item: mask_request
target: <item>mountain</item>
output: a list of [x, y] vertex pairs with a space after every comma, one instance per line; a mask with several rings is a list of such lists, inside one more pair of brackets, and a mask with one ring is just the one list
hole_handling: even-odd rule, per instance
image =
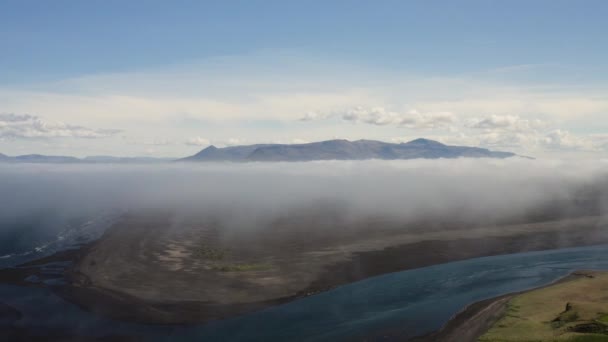
[[353, 160], [376, 159], [390, 160], [423, 158], [427, 159], [467, 157], [474, 158], [508, 158], [516, 155], [509, 152], [497, 152], [482, 148], [461, 146], [449, 146], [436, 141], [425, 139], [418, 139], [405, 143], [396, 144], [370, 140], [359, 140], [355, 141], [341, 140], [333, 140], [303, 144], [265, 144], [227, 147], [223, 148], [218, 148], [212, 145], [192, 156], [177, 161], [201, 162], [206, 161], [233, 161], [237, 162], [254, 161], [302, 161], [325, 160]]
[[167, 159], [147, 157], [123, 157], [101, 156], [91, 156], [80, 159], [75, 157], [65, 156], [52, 156], [36, 154], [23, 155], [11, 157], [0, 153], [0, 162], [11, 163], [47, 163], [62, 164], [71, 163], [69, 164], [78, 163], [80, 164], [85, 163], [103, 163], [107, 164], [110, 163], [114, 164], [119, 163], [124, 164], [128, 163], [133, 164], [156, 163], [168, 162], [172, 159]]
[[84, 158], [83, 157], [82, 161], [88, 163], [112, 163], [131, 164], [154, 163], [159, 163], [168, 162], [173, 159], [162, 158], [146, 157], [125, 157], [103, 156], [88, 156]]
[[[428, 159], [470, 157], [468, 158], [508, 158], [516, 155], [509, 152], [497, 152], [482, 148], [459, 146], [449, 146], [436, 141], [425, 139], [417, 139], [406, 143], [396, 144], [370, 140], [359, 140], [355, 141], [341, 140], [333, 140], [302, 144], [259, 144], [218, 148], [212, 145], [192, 156], [176, 160], [191, 162], [228, 161], [235, 162], [260, 161], [303, 161], [326, 160], [356, 160], [375, 159], [390, 160], [423, 158]], [[0, 162], [17, 163], [99, 163], [126, 164], [161, 163], [170, 161], [170, 159], [143, 157], [90, 156], [81, 159], [68, 156], [50, 156], [35, 154], [10, 157], [0, 153]]]
[[259, 144], [257, 145], [235, 146], [222, 148], [218, 148], [212, 145], [204, 149], [193, 156], [181, 159], [179, 160], [190, 161], [244, 161], [248, 159], [248, 157], [258, 149], [280, 145], [264, 144]]
[[24, 155], [13, 157], [9, 157], [9, 161], [19, 162], [36, 163], [77, 163], [82, 161], [78, 158], [66, 156], [50, 156], [35, 154], [31, 154], [29, 155]]

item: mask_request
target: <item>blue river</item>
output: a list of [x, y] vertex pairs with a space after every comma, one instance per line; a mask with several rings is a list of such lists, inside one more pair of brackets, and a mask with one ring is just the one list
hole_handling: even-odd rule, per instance
[[371, 336], [378, 336], [384, 331], [399, 332], [399, 339], [421, 335], [437, 330], [465, 306], [477, 301], [548, 284], [578, 269], [608, 269], [608, 245], [594, 246], [486, 257], [454, 262], [379, 276], [340, 287], [327, 292], [236, 318], [191, 326], [156, 326], [119, 322], [99, 317], [62, 300], [46, 288], [28, 288], [0, 285], [0, 301], [8, 304], [23, 312], [25, 316], [16, 323], [42, 334], [53, 329], [61, 329], [76, 334], [101, 336], [111, 334], [143, 335], [147, 340], [170, 341], [327, 341], [358, 340]]

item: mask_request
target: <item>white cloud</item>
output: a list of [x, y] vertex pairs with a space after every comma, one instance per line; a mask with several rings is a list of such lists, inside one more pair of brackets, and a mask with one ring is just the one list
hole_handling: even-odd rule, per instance
[[328, 119], [330, 115], [327, 113], [322, 113], [313, 111], [309, 111], [304, 114], [305, 115], [300, 118], [299, 117], [299, 121], [312, 121], [324, 119]]
[[576, 136], [567, 131], [556, 129], [549, 132], [545, 135], [541, 141], [541, 144], [545, 147], [549, 149], [556, 150], [594, 150], [601, 149], [603, 146], [597, 146], [593, 140], [589, 138]]
[[296, 144], [305, 144], [310, 143], [310, 141], [305, 139], [295, 138], [293, 139], [292, 139], [291, 143]]
[[[80, 141], [73, 152], [66, 149], [66, 154], [139, 153], [133, 145], [130, 152], [124, 148], [124, 141], [143, 141], [140, 145], [162, 146], [164, 138], [172, 140], [162, 152], [177, 156], [189, 153], [185, 145], [201, 146], [213, 142], [217, 146], [282, 140], [289, 143], [295, 137], [310, 141], [330, 139], [337, 134], [348, 139], [380, 139], [401, 134], [416, 137], [444, 136], [447, 142], [458, 141], [498, 148], [551, 149], [557, 144], [605, 150], [606, 141], [596, 137], [580, 137], [593, 143], [573, 143], [574, 131], [591, 126], [594, 132], [608, 132], [608, 98], [605, 84], [546, 84], [487, 78], [475, 73], [456, 77], [433, 77], [402, 71], [310, 58], [299, 53], [288, 56], [272, 53], [253, 56], [234, 56], [185, 65], [178, 65], [138, 71], [91, 75], [41, 84], [0, 85], [0, 101], [3, 111], [18, 113], [36, 113], [53, 121], [16, 132], [16, 123], [3, 121], [0, 136], [14, 136], [59, 136], [98, 137], [112, 135], [112, 131], [92, 129], [60, 123], [80, 123], [87, 127], [120, 127], [127, 138], [117, 139]], [[526, 72], [535, 66], [524, 65], [506, 68], [497, 72]], [[43, 143], [29, 142], [28, 148], [35, 152], [45, 149]], [[17, 142], [3, 147], [8, 152], [20, 150]], [[569, 138], [550, 133], [557, 129], [570, 134]], [[184, 124], [184, 117], [206, 124]], [[239, 142], [230, 142], [231, 136], [239, 136]], [[184, 139], [199, 136], [207, 137], [201, 140]], [[309, 126], [299, 121], [317, 121]], [[159, 137], [157, 141], [150, 141], [149, 137]]]
[[[526, 119], [516, 115], [491, 115], [486, 117], [465, 120], [460, 126], [454, 126], [454, 129], [447, 134], [441, 135], [428, 135], [427, 137], [449, 144], [479, 146], [494, 149], [511, 150], [535, 153], [567, 151], [592, 152], [608, 152], [608, 134], [594, 134], [586, 135], [576, 134], [562, 128], [557, 128], [555, 124], [537, 119]], [[390, 138], [394, 142], [403, 142], [411, 140], [417, 135], [412, 135], [408, 137], [400, 137]]]
[[13, 139], [35, 139], [58, 138], [84, 138], [88, 139], [103, 138], [109, 137], [117, 134], [121, 130], [109, 129], [94, 129], [81, 126], [72, 125], [57, 121], [55, 122], [44, 120], [36, 116], [24, 114], [0, 114], [0, 138]]
[[185, 144], [191, 146], [207, 146], [211, 144], [210, 141], [210, 140], [198, 136], [196, 137], [191, 138], [187, 140], [186, 140]]
[[[349, 122], [408, 129], [413, 131], [406, 137], [388, 138], [394, 142], [405, 142], [421, 136], [441, 141], [448, 144], [478, 146], [495, 149], [520, 151], [525, 153], [529, 152], [542, 154], [543, 151], [570, 151], [603, 152], [608, 151], [608, 135], [578, 135], [560, 127], [556, 123], [532, 117], [523, 117], [519, 115], [492, 115], [472, 117], [458, 116], [451, 112], [422, 112], [415, 110], [400, 112], [392, 111], [382, 107], [368, 107], [358, 106], [346, 110], [330, 112], [316, 112], [308, 113], [304, 121], [321, 120], [336, 118]], [[437, 135], [440, 131], [444, 134]]]
[[160, 146], [164, 146], [171, 145], [174, 143], [171, 139], [163, 138], [155, 138], [147, 142], [146, 140], [144, 143], [145, 145]]
[[300, 121], [324, 120], [337, 117], [342, 120], [355, 123], [362, 123], [380, 126], [394, 126], [415, 129], [437, 129], [448, 128], [453, 125], [456, 121], [455, 115], [450, 112], [434, 112], [422, 113], [416, 110], [412, 110], [404, 112], [391, 111], [383, 107], [368, 107], [358, 106], [344, 110], [322, 113], [324, 112], [307, 112], [304, 117], [300, 118]]
[[[298, 138], [295, 138], [291, 139], [279, 139], [273, 140], [269, 143], [276, 144], [304, 144], [311, 143], [312, 141], [304, 139]], [[334, 139], [338, 139], [336, 138], [331, 138]]]
[[472, 118], [465, 124], [465, 128], [471, 129], [474, 135], [478, 137], [478, 144], [485, 147], [506, 148], [517, 148], [532, 149], [538, 147], [539, 143], [544, 140], [544, 134], [542, 130], [549, 126], [547, 123], [538, 119], [526, 119], [516, 115], [492, 115], [482, 118]]
[[545, 128], [546, 124], [542, 120], [536, 119], [525, 119], [515, 115], [493, 115], [480, 119], [472, 119], [468, 126], [475, 129], [494, 130], [503, 130], [523, 132]]
[[604, 151], [608, 151], [608, 134], [592, 134], [587, 137], [593, 141], [595, 146], [599, 149]]
[[400, 124], [402, 121], [408, 119], [396, 112], [390, 111], [382, 107], [365, 108], [360, 106], [345, 110], [343, 113], [338, 113], [342, 119], [346, 121], [359, 122], [376, 125]]
[[552, 127], [550, 123], [537, 119], [528, 119], [515, 115], [493, 115], [479, 119], [472, 119], [464, 126], [475, 131], [481, 131], [480, 133], [476, 133], [479, 139], [479, 144], [488, 147], [517, 148], [523, 148], [529, 150], [537, 149], [556, 150], [574, 150], [595, 151], [601, 149], [593, 140], [582, 136], [578, 136], [566, 130]]
[[449, 128], [457, 122], [456, 118], [454, 114], [450, 112], [435, 112], [421, 113], [416, 110], [408, 112], [408, 120], [401, 123], [404, 126], [410, 128], [438, 129], [441, 128]]
[[243, 140], [236, 138], [229, 138], [229, 139], [225, 141], [220, 145], [229, 146], [234, 146], [241, 145], [245, 143]]
[[530, 149], [536, 146], [539, 138], [536, 132], [531, 133], [490, 131], [492, 132], [486, 132], [478, 135], [478, 145], [486, 147], [501, 148], [519, 148]]
[[172, 140], [167, 138], [153, 138], [133, 140], [126, 138], [128, 137], [123, 137], [126, 142], [130, 144], [136, 145], [157, 146], [165, 146], [174, 145], [175, 141]]
[[191, 146], [206, 146], [213, 145], [219, 147], [225, 147], [243, 145], [247, 144], [247, 141], [242, 139], [237, 138], [221, 139], [213, 139], [213, 140], [196, 136], [185, 141], [185, 144]]

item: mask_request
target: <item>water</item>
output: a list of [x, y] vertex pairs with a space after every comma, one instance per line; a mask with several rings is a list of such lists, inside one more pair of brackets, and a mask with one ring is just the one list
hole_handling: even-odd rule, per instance
[[2, 217], [0, 223], [0, 268], [13, 266], [54, 254], [59, 251], [71, 248], [76, 248], [80, 245], [95, 240], [101, 236], [105, 230], [114, 224], [122, 214], [118, 211], [104, 212], [93, 215], [63, 215], [43, 211], [26, 217], [10, 218]]
[[608, 269], [608, 245], [479, 258], [379, 276], [340, 287], [330, 291], [251, 314], [227, 320], [212, 322], [205, 325], [172, 327], [150, 326], [117, 322], [88, 313], [60, 299], [47, 289], [0, 286], [0, 300], [24, 312], [24, 317], [18, 324], [34, 328], [41, 333], [48, 329], [60, 328], [77, 333], [96, 335], [123, 333], [140, 334], [159, 341], [177, 340], [184, 341], [335, 341], [355, 339], [372, 335], [387, 330], [403, 332], [400, 337], [411, 337], [431, 332], [439, 328], [452, 316], [470, 303], [504, 294], [542, 286], [558, 279], [577, 269]]

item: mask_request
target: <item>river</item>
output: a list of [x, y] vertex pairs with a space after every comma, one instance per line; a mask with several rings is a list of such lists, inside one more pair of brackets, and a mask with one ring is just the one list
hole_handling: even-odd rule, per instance
[[10, 305], [22, 312], [23, 316], [16, 324], [42, 334], [56, 330], [77, 334], [102, 336], [108, 334], [141, 335], [153, 340], [206, 341], [326, 341], [357, 340], [389, 331], [400, 340], [428, 333], [437, 330], [466, 305], [481, 300], [546, 285], [577, 269], [608, 269], [608, 245], [574, 248], [486, 257], [454, 262], [378, 276], [336, 288], [330, 291], [236, 318], [191, 326], [155, 326], [118, 322], [96, 316], [60, 299], [47, 288], [29, 288], [0, 285], [0, 301]]

